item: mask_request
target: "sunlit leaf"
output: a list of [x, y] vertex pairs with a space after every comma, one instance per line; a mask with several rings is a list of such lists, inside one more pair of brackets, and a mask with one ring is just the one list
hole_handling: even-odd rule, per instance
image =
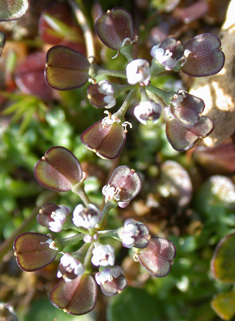
[[65, 282], [64, 278], [59, 284], [57, 284], [50, 294], [50, 299], [53, 305], [58, 308], [62, 309], [69, 314], [78, 315], [87, 313], [94, 308], [96, 302], [97, 292], [97, 287], [96, 283], [94, 279], [91, 275], [84, 274], [76, 278], [69, 282]]
[[41, 185], [47, 188], [57, 191], [68, 191], [77, 183], [82, 179], [82, 173], [81, 166], [79, 162], [75, 156], [67, 148], [56, 146], [49, 149], [41, 159], [36, 163], [34, 170], [35, 177]]
[[29, 5], [28, 0], [1, 0], [0, 3], [0, 21], [11, 20], [17, 19], [24, 15], [25, 14], [27, 10]]
[[232, 318], [235, 314], [235, 292], [233, 291], [225, 293], [223, 293], [219, 294], [215, 296], [211, 303], [211, 306], [216, 313], [218, 314], [221, 319], [226, 320], [231, 320]]
[[234, 245], [235, 241], [235, 233], [232, 233], [223, 238], [218, 244], [211, 261], [211, 269], [215, 278], [218, 279], [223, 282], [228, 283], [235, 283], [235, 249]]
[[48, 50], [46, 58], [46, 63], [45, 74], [46, 80], [49, 86], [58, 90], [67, 90], [80, 87], [84, 85], [87, 81], [89, 77], [88, 73], [90, 64], [84, 55], [74, 50], [64, 46], [59, 45], [55, 46]]

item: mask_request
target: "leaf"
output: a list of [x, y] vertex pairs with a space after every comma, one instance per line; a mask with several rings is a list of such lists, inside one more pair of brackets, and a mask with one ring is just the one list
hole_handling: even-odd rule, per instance
[[46, 80], [49, 86], [55, 89], [60, 90], [67, 90], [80, 87], [84, 85], [87, 81], [89, 77], [88, 71], [90, 64], [84, 55], [74, 50], [64, 46], [59, 45], [55, 46], [48, 50], [46, 58], [46, 63], [45, 74]]
[[218, 295], [212, 300], [211, 305], [212, 308], [219, 316], [221, 318], [224, 320], [231, 320], [232, 318], [235, 314], [235, 292], [233, 291], [226, 293], [222, 293]]
[[235, 233], [233, 233], [226, 236], [221, 240], [217, 246], [212, 259], [211, 262], [211, 269], [213, 274], [216, 279], [218, 279], [223, 282], [228, 283], [235, 283], [235, 246], [234, 248], [235, 240]]
[[84, 314], [90, 312], [94, 307], [96, 302], [97, 292], [97, 287], [96, 283], [94, 279], [91, 275], [84, 274], [76, 278], [69, 282], [65, 282], [64, 279], [59, 282], [50, 293], [50, 299], [53, 305], [58, 308], [62, 309], [69, 314], [78, 315]]
[[138, 288], [129, 287], [124, 289], [122, 293], [114, 297], [110, 302], [108, 308], [107, 317], [108, 321], [141, 321], [145, 320], [152, 321], [158, 321], [162, 320], [159, 314], [158, 304], [157, 300], [146, 291], [146, 290]]
[[0, 3], [0, 21], [12, 20], [17, 19], [24, 15], [25, 14], [27, 10], [29, 5], [28, 0], [1, 0]]

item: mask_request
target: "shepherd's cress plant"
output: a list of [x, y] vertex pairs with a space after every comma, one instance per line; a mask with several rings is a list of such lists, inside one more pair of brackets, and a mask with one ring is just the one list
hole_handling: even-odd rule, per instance
[[[88, 82], [92, 83], [87, 87], [87, 96], [90, 103], [97, 108], [105, 108], [109, 109], [115, 106], [117, 97], [124, 92], [129, 92], [120, 108], [112, 114], [106, 110], [107, 116], [92, 125], [82, 133], [81, 138], [83, 144], [99, 156], [105, 159], [114, 159], [119, 155], [125, 143], [128, 124], [131, 129], [133, 125], [125, 120], [125, 115], [132, 102], [133, 97], [139, 92], [140, 102], [134, 109], [134, 116], [143, 124], [147, 124], [148, 121], [157, 122], [162, 113], [166, 122], [166, 131], [167, 137], [172, 147], [178, 151], [185, 151], [191, 148], [200, 140], [206, 137], [212, 132], [214, 125], [210, 117], [200, 116], [204, 108], [204, 102], [199, 98], [189, 94], [183, 89], [177, 92], [166, 92], [156, 87], [151, 85], [151, 79], [166, 71], [182, 72], [194, 77], [201, 77], [214, 75], [222, 69], [225, 59], [224, 54], [221, 50], [221, 43], [217, 36], [211, 33], [200, 34], [184, 44], [177, 40], [170, 37], [152, 47], [150, 51], [152, 58], [151, 63], [141, 58], [134, 59], [133, 50], [133, 45], [138, 41], [138, 37], [134, 35], [134, 30], [132, 16], [125, 8], [117, 7], [102, 14], [95, 20], [95, 30], [102, 43], [117, 52], [114, 58], [121, 54], [127, 58], [126, 71], [104, 69], [95, 64], [92, 57], [89, 62], [84, 55], [67, 47], [59, 45], [53, 47], [47, 52], [45, 72], [45, 79], [49, 86], [58, 90], [67, 90], [80, 87]], [[99, 75], [117, 77], [126, 79], [126, 84], [118, 85], [116, 80], [114, 84], [107, 80], [97, 81]]]
[[[41, 185], [55, 191], [70, 191], [79, 195], [83, 203], [78, 204], [71, 214], [66, 206], [49, 203], [45, 204], [40, 210], [37, 219], [38, 223], [46, 227], [52, 232], [57, 233], [63, 230], [72, 230], [74, 235], [61, 239], [51, 234], [46, 235], [38, 233], [28, 232], [19, 235], [14, 241], [14, 250], [17, 262], [21, 269], [29, 272], [38, 270], [48, 265], [59, 256], [60, 260], [57, 275], [61, 280], [50, 292], [50, 299], [53, 305], [70, 314], [80, 315], [88, 312], [94, 308], [96, 301], [98, 284], [105, 295], [111, 296], [121, 292], [128, 285], [122, 268], [115, 264], [115, 250], [109, 243], [102, 244], [102, 238], [106, 237], [113, 238], [121, 242], [124, 247], [134, 249], [134, 259], [139, 262], [149, 273], [156, 277], [165, 277], [169, 272], [176, 253], [175, 247], [171, 241], [155, 236], [151, 237], [148, 227], [143, 224], [132, 219], [127, 219], [122, 227], [112, 230], [106, 228], [106, 220], [110, 210], [116, 207], [125, 208], [134, 197], [140, 192], [142, 181], [138, 173], [134, 170], [125, 165], [117, 167], [112, 174], [107, 184], [103, 187], [102, 192], [104, 196], [104, 206], [100, 211], [95, 204], [91, 204], [82, 184], [87, 175], [82, 172], [80, 163], [70, 151], [63, 147], [57, 146], [49, 149], [42, 158], [35, 164], [35, 177]], [[69, 245], [77, 245], [77, 250], [71, 253], [63, 249]]]

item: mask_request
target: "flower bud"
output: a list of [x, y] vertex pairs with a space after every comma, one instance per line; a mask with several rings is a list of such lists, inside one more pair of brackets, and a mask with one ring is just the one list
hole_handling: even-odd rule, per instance
[[149, 242], [150, 236], [148, 227], [143, 224], [132, 219], [128, 219], [124, 222], [124, 226], [118, 230], [118, 235], [122, 241], [123, 246], [129, 248], [135, 247], [139, 248], [143, 248], [147, 246]]
[[72, 255], [68, 253], [64, 253], [60, 260], [60, 263], [58, 269], [57, 276], [58, 278], [63, 277], [65, 281], [66, 282], [70, 282], [73, 278], [74, 280], [77, 276], [81, 276], [85, 271], [85, 268], [83, 264], [77, 259], [72, 256]]
[[56, 146], [49, 149], [41, 159], [37, 162], [34, 169], [34, 173], [35, 177], [40, 184], [45, 187], [53, 190], [63, 192], [71, 190], [73, 186], [84, 179], [83, 174], [80, 163], [74, 155], [67, 148]]
[[132, 199], [138, 194], [142, 186], [142, 182], [140, 176], [132, 169], [125, 165], [122, 165], [115, 169], [110, 178], [107, 185], [103, 186], [102, 192], [105, 197], [105, 202], [110, 200], [114, 200], [118, 202], [118, 206], [123, 208], [127, 206]]
[[129, 11], [124, 8], [118, 7], [101, 14], [96, 20], [95, 23], [95, 30], [98, 36], [103, 43], [108, 47], [115, 50], [120, 50], [125, 44], [129, 44], [133, 43], [134, 39], [134, 31], [133, 20], [131, 15]]
[[134, 59], [136, 60], [132, 60], [126, 67], [126, 70], [127, 82], [132, 85], [139, 83], [146, 86], [150, 83], [150, 73], [149, 64], [147, 60], [141, 59]]
[[43, 226], [48, 227], [51, 231], [55, 232], [59, 232], [63, 229], [63, 225], [69, 213], [69, 209], [63, 205], [59, 206], [53, 203], [46, 203], [40, 210], [38, 215], [37, 216], [37, 222]]
[[94, 106], [98, 108], [100, 108], [104, 107], [108, 109], [108, 108], [112, 108], [116, 104], [116, 100], [113, 95], [114, 93], [114, 89], [112, 85], [106, 80], [102, 80], [96, 84], [92, 84], [88, 86], [87, 91], [87, 96], [89, 100], [90, 103]]
[[166, 38], [164, 41], [152, 47], [151, 51], [150, 52], [151, 56], [155, 59], [163, 66], [164, 66], [165, 70], [171, 70], [175, 68], [183, 56], [184, 50], [183, 45], [182, 47], [181, 42], [173, 38]]
[[79, 227], [83, 227], [87, 229], [95, 228], [96, 225], [100, 222], [101, 218], [101, 213], [95, 205], [91, 204], [89, 204], [88, 208], [85, 207], [81, 204], [80, 204], [76, 206], [73, 213], [73, 218], [72, 220], [75, 226]]
[[182, 71], [187, 74], [194, 77], [201, 77], [210, 76], [217, 73], [221, 70], [224, 65], [225, 58], [224, 54], [221, 50], [221, 43], [218, 37], [211, 33], [205, 33], [197, 36], [188, 41], [184, 46], [184, 61], [182, 65]]
[[118, 293], [121, 293], [123, 289], [127, 286], [127, 281], [124, 275], [124, 273], [123, 269], [119, 266], [116, 266], [112, 268], [106, 268], [100, 272], [96, 273], [95, 277], [96, 281], [100, 286], [102, 291], [105, 295], [110, 296], [114, 295]]
[[157, 237], [152, 237], [149, 243], [144, 249], [140, 251], [136, 254], [137, 258], [142, 266], [151, 274], [156, 277], [163, 277], [167, 275], [170, 271], [174, 259], [176, 254], [176, 250], [174, 244], [169, 240]]
[[111, 245], [107, 244], [107, 245], [98, 244], [93, 250], [92, 253], [93, 255], [91, 261], [95, 266], [109, 266], [109, 265], [113, 266], [115, 261], [115, 258], [114, 249]]
[[58, 250], [55, 245], [54, 241], [49, 237], [43, 234], [37, 233], [28, 232], [20, 235], [15, 239], [13, 247], [15, 256], [16, 256], [16, 260], [19, 266], [22, 270], [29, 271], [33, 271], [38, 270], [50, 264], [55, 258], [57, 254]]

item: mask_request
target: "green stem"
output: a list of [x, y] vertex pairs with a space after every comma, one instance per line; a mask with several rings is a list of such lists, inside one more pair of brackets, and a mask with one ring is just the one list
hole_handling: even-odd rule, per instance
[[110, 210], [117, 207], [117, 202], [113, 200], [108, 200], [105, 204], [101, 212], [101, 221], [99, 222], [97, 230], [99, 230], [103, 228], [105, 224], [104, 223], [108, 214]]
[[127, 45], [126, 45], [120, 49], [120, 53], [124, 56], [125, 56], [128, 61], [129, 62], [130, 62], [134, 59], [133, 54], [133, 45], [131, 44]]
[[113, 76], [114, 77], [126, 78], [126, 72], [124, 71], [114, 70], [102, 68], [97, 65], [93, 63], [91, 65], [89, 69], [89, 76], [92, 78], [94, 78], [98, 76], [99, 75]]
[[120, 119], [124, 119], [126, 112], [129, 107], [131, 101], [134, 95], [137, 90], [138, 89], [132, 89], [128, 94], [125, 100], [122, 105], [119, 109], [114, 115], [118, 118]]
[[138, 85], [129, 85], [131, 84], [118, 85], [112, 84], [113, 87], [115, 92], [114, 93], [114, 97], [117, 98], [121, 93], [132, 90], [133, 89], [137, 89], [138, 87]]
[[141, 99], [142, 102], [147, 101], [149, 100], [145, 87], [140, 87]]
[[95, 55], [95, 48], [92, 31], [91, 30], [86, 18], [86, 17], [81, 9], [83, 7], [81, 2], [80, 0], [76, 0], [76, 4], [73, 0], [68, 0], [74, 12], [79, 25], [82, 29], [84, 36], [85, 43], [86, 47], [87, 57], [90, 58], [94, 59]]
[[120, 240], [117, 233], [118, 229], [114, 230], [105, 230], [99, 231], [97, 232], [99, 237], [99, 238], [108, 237], [114, 238], [120, 241]]
[[74, 235], [74, 236], [62, 239], [55, 239], [55, 240], [56, 245], [58, 245], [58, 247], [63, 249], [68, 246], [75, 244], [82, 240], [84, 236], [83, 234], [76, 234], [78, 235]]
[[86, 269], [86, 273], [91, 273], [92, 271], [91, 260], [92, 256], [92, 252], [94, 248], [94, 243], [92, 243], [89, 247], [89, 248], [86, 253], [86, 255], [84, 261], [84, 265]]
[[71, 190], [71, 191], [79, 196], [86, 207], [88, 207], [90, 203], [90, 201], [84, 189], [84, 184], [83, 182], [79, 182], [79, 183], [73, 186]]
[[173, 96], [174, 96], [175, 92], [172, 91], [168, 92], [162, 90], [158, 88], [151, 85], [150, 85], [145, 88], [147, 89], [145, 90], [150, 91], [159, 97], [163, 99], [164, 103], [167, 105], [169, 105]]

